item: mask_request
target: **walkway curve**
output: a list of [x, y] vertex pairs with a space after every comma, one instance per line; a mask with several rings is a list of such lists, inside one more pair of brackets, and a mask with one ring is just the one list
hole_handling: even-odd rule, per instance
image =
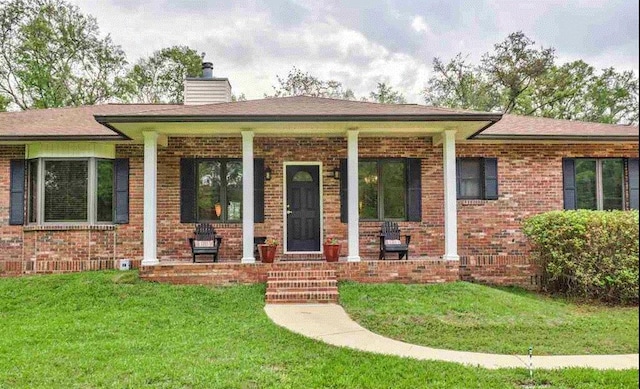
[[[435, 360], [453, 362], [492, 369], [503, 368], [528, 368], [528, 356], [479, 353], [438, 349], [411, 344], [384, 337], [367, 330], [351, 319], [340, 305], [334, 304], [266, 304], [265, 309], [268, 316], [278, 325], [297, 333], [329, 344], [368, 352], [406, 357], [421, 360]], [[532, 360], [534, 369], [550, 369], [572, 367], [581, 367], [599, 369], [639, 369], [639, 354], [626, 354], [624, 355], [584, 355], [534, 356]]]

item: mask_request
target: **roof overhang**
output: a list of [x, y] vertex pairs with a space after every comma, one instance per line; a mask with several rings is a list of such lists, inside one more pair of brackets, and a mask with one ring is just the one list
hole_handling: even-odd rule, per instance
[[169, 136], [239, 136], [241, 131], [249, 129], [253, 130], [256, 136], [343, 136], [348, 129], [359, 129], [362, 136], [431, 136], [446, 130], [455, 130], [457, 139], [464, 140], [481, 130], [490, 126], [501, 118], [501, 114], [449, 114], [445, 115], [272, 115], [246, 116], [161, 116], [157, 115], [143, 116], [115, 116], [95, 116], [97, 121], [124, 137], [138, 141], [142, 140], [142, 132], [151, 130]]

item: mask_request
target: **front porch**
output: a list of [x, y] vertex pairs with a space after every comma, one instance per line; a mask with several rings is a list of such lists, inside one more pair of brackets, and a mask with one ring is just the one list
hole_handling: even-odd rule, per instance
[[162, 282], [176, 284], [228, 285], [239, 284], [262, 283], [266, 282], [269, 272], [276, 271], [333, 270], [338, 281], [352, 281], [368, 283], [400, 282], [405, 283], [432, 283], [451, 282], [459, 280], [459, 262], [433, 258], [400, 261], [396, 260], [381, 261], [377, 260], [352, 262], [348, 261], [331, 262], [321, 261], [277, 261], [273, 263], [246, 263], [230, 262], [208, 263], [189, 263], [181, 261], [169, 262], [162, 262], [156, 265], [147, 266], [143, 265], [140, 269], [140, 277], [148, 281]]

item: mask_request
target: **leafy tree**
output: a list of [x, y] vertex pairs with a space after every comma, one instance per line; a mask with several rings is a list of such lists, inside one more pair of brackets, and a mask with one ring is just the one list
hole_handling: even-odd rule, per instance
[[433, 65], [434, 76], [429, 79], [427, 88], [423, 92], [427, 104], [455, 108], [470, 109], [482, 111], [490, 111], [498, 109], [499, 101], [499, 94], [478, 68], [474, 67], [459, 53], [447, 63], [443, 62], [440, 58], [434, 58]]
[[124, 53], [119, 46], [113, 44], [109, 36], [101, 37], [96, 19], [81, 13], [78, 8], [62, 0], [10, 0], [0, 4], [0, 93], [6, 94], [20, 109], [57, 107], [101, 103], [120, 97], [124, 91], [122, 77], [126, 63]]
[[504, 42], [494, 45], [494, 52], [483, 55], [480, 66], [473, 66], [460, 53], [447, 63], [436, 57], [433, 64], [434, 72], [423, 92], [426, 103], [439, 106], [549, 117], [562, 119], [625, 124], [638, 122], [638, 79], [632, 71], [618, 72], [612, 68], [598, 72], [591, 66], [580, 60], [556, 66], [553, 48], [535, 48], [534, 43], [521, 32], [512, 33]]
[[185, 77], [193, 77], [201, 75], [202, 58], [196, 51], [186, 46], [173, 46], [156, 51], [148, 58], [139, 59], [127, 75], [129, 91], [128, 98], [132, 101], [146, 103], [170, 103], [179, 104], [184, 101], [183, 88]]
[[271, 86], [274, 90], [273, 96], [265, 94], [265, 97], [304, 96], [323, 97], [352, 100], [356, 98], [354, 94], [349, 88], [345, 90], [340, 82], [333, 80], [325, 81], [302, 71], [294, 66], [287, 76], [283, 78], [276, 76], [278, 81], [279, 86]]
[[617, 72], [613, 68], [603, 69], [601, 74], [595, 78], [594, 82], [590, 83], [586, 96], [586, 108], [584, 112], [584, 117], [580, 120], [595, 121], [609, 123], [626, 123], [624, 124], [638, 123], [638, 114], [639, 110], [638, 97], [638, 79], [632, 71]]
[[232, 94], [231, 99], [232, 102], [242, 101], [246, 101], [247, 99], [244, 93], [242, 93], [238, 95]]
[[1, 94], [0, 95], [0, 112], [5, 111], [6, 111], [7, 108], [11, 101], [10, 98], [7, 97]]
[[535, 43], [520, 31], [511, 34], [502, 42], [494, 45], [494, 52], [485, 54], [482, 59], [481, 68], [495, 88], [497, 88], [501, 96], [501, 107], [503, 112], [508, 113], [513, 111], [521, 94], [525, 92], [532, 84], [536, 78], [543, 76], [550, 70], [553, 65], [555, 57], [553, 48], [546, 48], [537, 49], [533, 47]]
[[387, 104], [405, 104], [406, 100], [403, 94], [397, 91], [393, 90], [393, 88], [385, 83], [378, 83], [376, 91], [372, 91], [369, 96], [370, 100], [375, 102]]

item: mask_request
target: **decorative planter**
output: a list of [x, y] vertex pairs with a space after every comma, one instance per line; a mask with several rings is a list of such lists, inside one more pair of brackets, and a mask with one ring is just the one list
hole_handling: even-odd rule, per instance
[[323, 251], [327, 262], [337, 262], [339, 258], [340, 252], [340, 244], [323, 244]]
[[258, 245], [260, 253], [261, 261], [264, 263], [272, 263], [274, 262], [277, 246], [271, 245], [261, 244], [259, 245]]

